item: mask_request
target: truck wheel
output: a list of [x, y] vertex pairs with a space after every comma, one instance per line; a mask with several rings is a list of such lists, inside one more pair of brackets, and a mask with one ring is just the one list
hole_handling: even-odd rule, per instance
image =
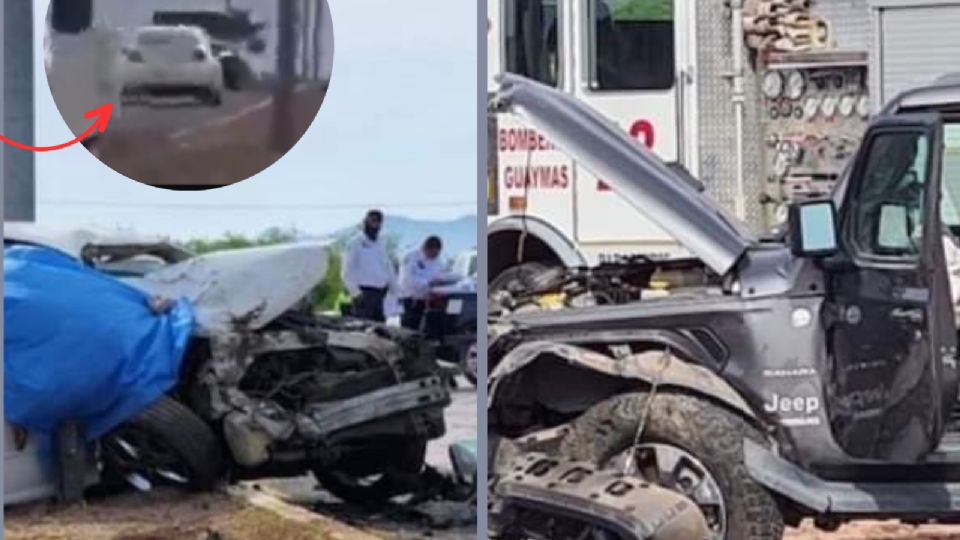
[[362, 449], [349, 451], [340, 462], [327, 466], [314, 466], [313, 471], [314, 475], [323, 488], [345, 502], [366, 507], [381, 505], [393, 497], [408, 492], [408, 486], [412, 483], [410, 479], [417, 476], [423, 469], [426, 458], [426, 441], [420, 440], [399, 442], [395, 441], [385, 441], [381, 444]]
[[477, 373], [478, 369], [478, 354], [476, 341], [475, 341], [465, 348], [461, 356], [460, 365], [462, 373], [475, 388], [478, 383], [478, 377]]
[[711, 540], [779, 540], [783, 535], [784, 523], [779, 506], [771, 494], [751, 479], [743, 462], [743, 438], [765, 443], [761, 433], [735, 414], [698, 397], [671, 393], [657, 393], [648, 414], [641, 441], [634, 452], [631, 448], [647, 402], [648, 393], [632, 393], [613, 397], [596, 405], [571, 423], [570, 432], [560, 445], [562, 454], [575, 459], [592, 461], [603, 467], [625, 468], [629, 459], [632, 473], [685, 495], [698, 504], [714, 534]]
[[174, 485], [197, 491], [212, 489], [221, 478], [223, 467], [221, 447], [214, 433], [209, 426], [188, 408], [168, 396], [164, 396], [132, 419], [122, 424], [102, 438], [101, 443], [104, 458], [105, 478], [108, 484], [130, 483], [138, 487], [145, 488], [159, 484]]
[[530, 280], [535, 276], [547, 270], [547, 266], [541, 263], [535, 262], [529, 262], [505, 269], [490, 281], [488, 294], [492, 296], [496, 292], [506, 291], [529, 288]]

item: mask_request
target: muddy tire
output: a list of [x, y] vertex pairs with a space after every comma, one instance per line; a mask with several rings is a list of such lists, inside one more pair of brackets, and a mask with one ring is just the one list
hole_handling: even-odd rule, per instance
[[[764, 444], [760, 432], [748, 424], [739, 416], [706, 400], [687, 395], [660, 392], [656, 395], [646, 423], [641, 443], [660, 444], [681, 449], [699, 460], [716, 482], [725, 505], [725, 540], [781, 540], [784, 528], [783, 516], [775, 499], [768, 491], [751, 479], [743, 462], [743, 443], [744, 437]], [[610, 464], [618, 456], [625, 455], [632, 443], [647, 401], [647, 393], [633, 393], [616, 396], [594, 406], [571, 424], [571, 430], [560, 446], [561, 454], [580, 460], [588, 460], [603, 466]]]
[[[104, 453], [105, 475], [110, 483], [124, 482], [128, 474], [132, 472], [143, 476], [153, 484], [160, 483], [175, 485], [194, 491], [210, 490], [221, 480], [223, 472], [223, 456], [221, 447], [212, 429], [192, 411], [177, 401], [167, 396], [162, 396], [158, 401], [105, 436], [101, 441]], [[143, 459], [133, 459], [130, 448]]]
[[317, 466], [313, 468], [314, 475], [322, 487], [338, 498], [345, 502], [365, 507], [377, 506], [404, 492], [407, 484], [423, 470], [426, 459], [426, 441], [393, 441], [374, 447], [352, 451], [338, 464], [331, 466]]

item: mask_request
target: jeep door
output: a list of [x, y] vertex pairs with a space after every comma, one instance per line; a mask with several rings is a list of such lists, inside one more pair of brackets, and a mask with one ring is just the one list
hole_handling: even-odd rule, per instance
[[938, 445], [956, 392], [956, 340], [943, 248], [946, 231], [940, 216], [943, 126], [935, 115], [904, 115], [877, 120], [866, 133], [853, 167], [849, 187], [839, 213], [839, 256], [824, 260], [828, 286], [825, 317], [827, 332], [827, 400], [833, 436], [844, 450], [854, 457], [906, 462], [918, 460]]

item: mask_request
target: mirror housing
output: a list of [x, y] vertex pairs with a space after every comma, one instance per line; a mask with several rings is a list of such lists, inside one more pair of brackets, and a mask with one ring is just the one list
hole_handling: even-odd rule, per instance
[[825, 257], [835, 254], [838, 249], [838, 239], [836, 223], [836, 208], [832, 200], [826, 199], [799, 202], [790, 205], [788, 215], [788, 233], [790, 247], [793, 254], [800, 257]]

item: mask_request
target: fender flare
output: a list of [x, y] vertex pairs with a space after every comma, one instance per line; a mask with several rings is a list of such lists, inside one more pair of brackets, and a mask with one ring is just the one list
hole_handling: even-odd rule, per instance
[[492, 408], [496, 405], [498, 391], [503, 382], [541, 358], [549, 357], [576, 367], [619, 378], [630, 379], [652, 385], [656, 382], [661, 386], [684, 389], [722, 403], [756, 424], [761, 424], [760, 420], [747, 402], [733, 387], [714, 372], [702, 366], [686, 361], [666, 350], [647, 351], [620, 358], [616, 358], [581, 347], [562, 343], [543, 341], [533, 341], [520, 344], [503, 357], [491, 375], [490, 379], [488, 408]]
[[588, 264], [587, 260], [574, 243], [555, 227], [541, 218], [530, 216], [507, 216], [489, 224], [487, 232], [488, 239], [495, 234], [507, 232], [524, 232], [539, 239], [551, 248], [564, 265], [568, 267], [584, 266]]

